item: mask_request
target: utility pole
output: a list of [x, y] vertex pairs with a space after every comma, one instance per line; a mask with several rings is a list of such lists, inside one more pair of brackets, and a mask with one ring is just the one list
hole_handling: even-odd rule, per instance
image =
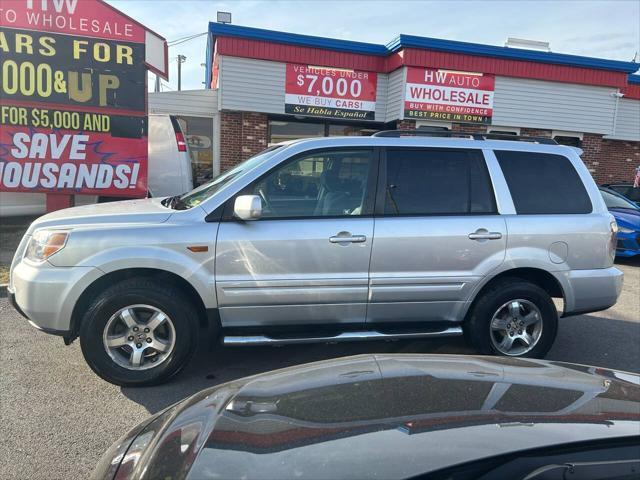
[[186, 56], [180, 54], [177, 56], [178, 70], [178, 91], [181, 91], [181, 66], [186, 60]]

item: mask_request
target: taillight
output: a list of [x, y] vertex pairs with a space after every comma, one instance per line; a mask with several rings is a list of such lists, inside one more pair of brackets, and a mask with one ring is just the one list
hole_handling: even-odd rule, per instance
[[187, 152], [187, 145], [184, 136], [181, 132], [176, 132], [175, 134], [176, 138], [177, 146], [179, 152]]
[[616, 247], [618, 228], [618, 226], [615, 220], [610, 220], [610, 232], [609, 249], [609, 253], [612, 261], [615, 259]]

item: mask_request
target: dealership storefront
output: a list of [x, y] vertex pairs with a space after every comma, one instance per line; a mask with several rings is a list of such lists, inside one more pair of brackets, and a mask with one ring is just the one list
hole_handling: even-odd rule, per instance
[[[454, 131], [487, 132], [554, 137], [560, 143], [579, 146], [584, 150], [583, 159], [598, 182], [633, 181], [635, 169], [640, 163], [640, 77], [632, 75], [639, 67], [636, 63], [402, 35], [386, 45], [381, 45], [308, 36], [215, 23], [210, 23], [206, 83], [210, 94], [193, 108], [207, 111], [205, 117], [211, 120], [211, 169], [223, 171], [274, 143], [297, 138], [342, 135], [368, 135], [382, 129], [410, 129], [428, 127]], [[150, 112], [157, 103], [169, 113], [187, 115], [192, 111], [182, 102], [173, 112], [164, 99], [172, 95], [187, 97], [195, 92], [151, 95]]]

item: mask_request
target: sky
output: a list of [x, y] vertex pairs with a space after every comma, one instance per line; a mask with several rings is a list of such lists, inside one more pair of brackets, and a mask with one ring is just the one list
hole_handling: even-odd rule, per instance
[[[385, 44], [401, 33], [502, 46], [509, 36], [550, 42], [551, 50], [555, 52], [628, 61], [640, 58], [640, 0], [573, 0], [503, 1], [481, 0], [454, 1], [312, 0], [289, 1], [273, 0], [238, 0], [234, 1], [192, 0], [106, 0], [111, 4], [171, 41], [207, 31], [209, 21], [215, 21], [217, 11], [232, 12], [232, 24], [343, 39]], [[177, 55], [188, 57], [182, 68], [182, 89], [203, 89], [206, 39], [204, 35], [195, 39], [169, 48], [170, 77], [168, 82], [163, 82], [163, 90], [177, 90]]]

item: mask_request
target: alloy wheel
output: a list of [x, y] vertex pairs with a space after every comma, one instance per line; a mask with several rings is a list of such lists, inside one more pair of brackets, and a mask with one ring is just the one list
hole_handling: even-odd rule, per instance
[[490, 323], [490, 336], [494, 348], [503, 355], [518, 356], [528, 353], [535, 347], [541, 338], [543, 326], [543, 319], [540, 311], [536, 305], [530, 301], [522, 299], [514, 299], [502, 305], [494, 314]]
[[115, 363], [124, 368], [131, 370], [144, 370], [153, 368], [166, 361], [174, 350], [176, 337], [174, 325], [169, 316], [156, 307], [150, 305], [138, 304], [124, 307], [111, 316], [106, 325], [103, 332], [103, 344], [107, 353]]

